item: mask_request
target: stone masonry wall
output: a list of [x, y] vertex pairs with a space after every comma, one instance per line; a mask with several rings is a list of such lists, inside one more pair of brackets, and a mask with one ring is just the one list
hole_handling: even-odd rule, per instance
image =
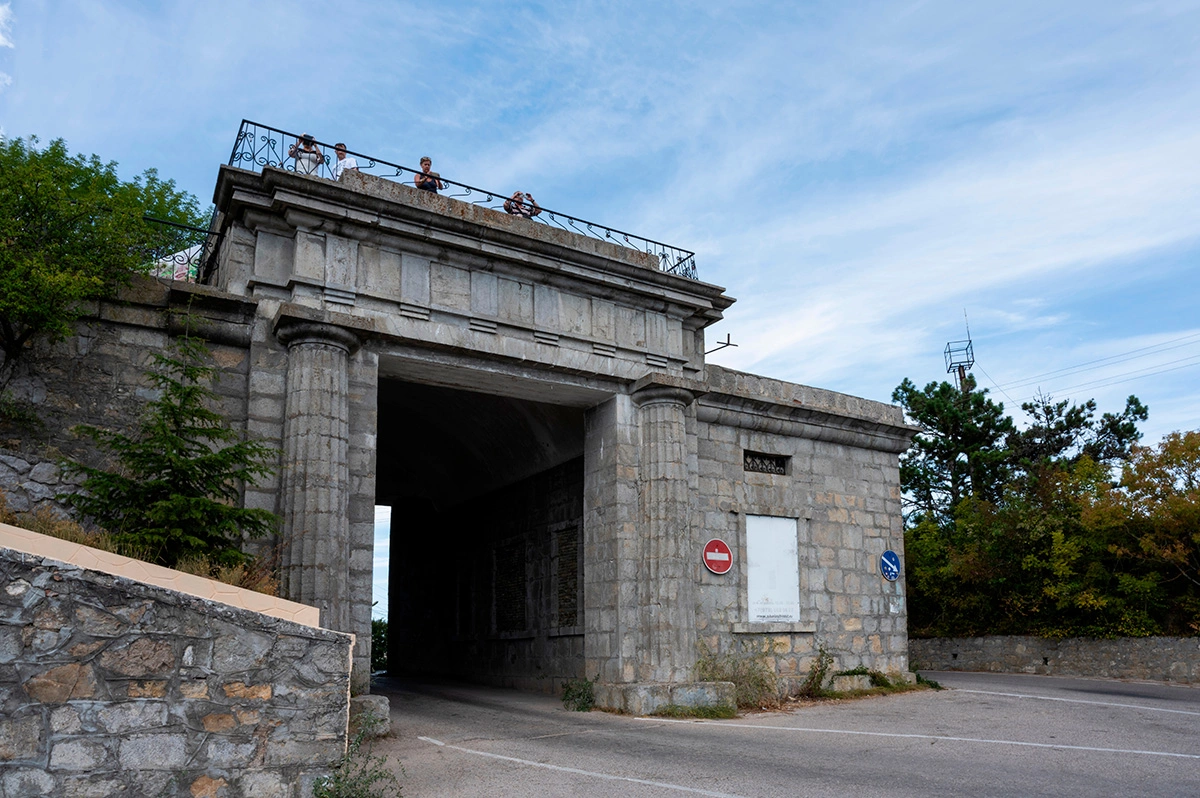
[[55, 499], [58, 494], [78, 491], [78, 477], [64, 477], [58, 463], [40, 456], [35, 452], [20, 452], [0, 447], [0, 490], [3, 494], [4, 502], [11, 511], [19, 513], [31, 513], [43, 508], [56, 510], [60, 514], [67, 514], [67, 509]]
[[1072, 638], [1056, 640], [1025, 636], [989, 636], [991, 637], [915, 639], [909, 641], [911, 662], [921, 670], [975, 671], [1152, 680], [1192, 684], [1200, 684], [1200, 638], [1149, 637], [1145, 638], [1101, 639]]
[[349, 699], [351, 637], [0, 548], [0, 796], [201, 796], [295, 798], [311, 795], [312, 782], [345, 752]]
[[124, 289], [117, 300], [94, 304], [87, 316], [76, 324], [76, 335], [55, 343], [37, 338], [7, 390], [17, 399], [27, 403], [37, 415], [41, 425], [31, 428], [0, 420], [0, 485], [12, 510], [29, 513], [43, 506], [60, 507], [53, 496], [77, 489], [75, 478], [64, 479], [57, 464], [63, 458], [79, 460], [89, 465], [103, 465], [105, 457], [89, 438], [74, 433], [73, 426], [84, 424], [127, 433], [135, 429], [145, 404], [159, 395], [144, 377], [154, 354], [163, 354], [172, 336], [182, 331], [178, 313], [190, 307], [192, 322], [200, 335], [210, 337], [209, 347], [216, 372], [213, 389], [217, 396], [216, 409], [237, 429], [247, 420], [247, 382], [250, 370], [246, 347], [250, 340], [246, 304], [214, 296], [211, 289], [144, 278]]
[[[707, 650], [716, 654], [758, 652], [769, 655], [779, 676], [803, 679], [817, 647], [824, 644], [840, 670], [861, 666], [885, 672], [906, 673], [908, 668], [904, 581], [888, 582], [879, 573], [879, 556], [889, 548], [903, 555], [903, 538], [899, 523], [899, 487], [897, 454], [854, 446], [707, 423], [697, 423], [698, 502], [693, 521], [696, 550], [712, 537], [724, 539], [734, 551], [734, 569], [722, 576], [711, 573], [696, 559], [694, 567], [698, 584], [697, 636]], [[800, 623], [750, 623], [746, 591], [746, 515], [798, 518], [798, 553], [800, 561]], [[786, 474], [760, 473], [744, 469], [745, 450], [789, 457]]]

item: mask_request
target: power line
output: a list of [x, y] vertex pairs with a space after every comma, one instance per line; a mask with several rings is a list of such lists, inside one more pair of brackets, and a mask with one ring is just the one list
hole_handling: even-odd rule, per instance
[[[1094, 369], [1085, 368], [1097, 364], [1112, 365], [1188, 346], [1200, 339], [1200, 333], [1195, 333], [1115, 355], [1083, 363], [1004, 383], [1004, 387], [1023, 387], [1031, 384], [1043, 378], [1056, 375], [1067, 376]], [[1177, 344], [1174, 346], [1166, 346], [1169, 344]], [[1146, 354], [1136, 354], [1142, 351]]]
[[981, 365], [976, 364], [981, 372], [982, 372], [992, 384], [998, 390], [1015, 405], [1019, 406], [1020, 404], [1007, 393], [982, 367]]
[[[1058, 389], [1059, 393], [1085, 388], [1102, 388], [1147, 377], [1200, 365], [1200, 355], [1187, 357], [1128, 373], [1072, 386], [1066, 388]], [[1159, 368], [1162, 366], [1172, 366], [1169, 368]], [[1030, 396], [1027, 401], [1037, 397]], [[1180, 363], [1184, 365], [1171, 365]]]

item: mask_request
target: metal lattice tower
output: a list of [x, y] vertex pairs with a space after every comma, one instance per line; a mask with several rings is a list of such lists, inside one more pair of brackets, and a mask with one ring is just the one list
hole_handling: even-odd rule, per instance
[[[973, 345], [970, 335], [968, 322], [966, 326], [967, 334], [966, 340], [948, 342], [944, 351], [947, 373], [954, 373], [957, 387], [962, 391], [967, 391], [966, 378], [967, 372], [975, 363], [973, 351]], [[964, 309], [964, 320], [966, 323], [966, 313]]]

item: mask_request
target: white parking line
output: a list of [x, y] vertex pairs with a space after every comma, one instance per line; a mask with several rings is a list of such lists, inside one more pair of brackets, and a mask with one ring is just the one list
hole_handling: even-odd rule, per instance
[[694, 788], [668, 783], [596, 772], [538, 762], [476, 750], [448, 744], [429, 737], [419, 736], [417, 739], [442, 747], [465, 753], [534, 767], [613, 781], [629, 782], [715, 798], [745, 798], [737, 795]]
[[1200, 716], [1200, 711], [1192, 711], [1117, 703], [1053, 697], [1024, 694], [1017, 694], [1001, 692], [976, 690], [960, 688], [950, 688], [955, 692], [989, 695], [1017, 698], [1043, 700], [1112, 707], [1136, 709], [1151, 711]]
[[1052, 744], [1007, 740], [999, 740], [933, 735], [822, 729], [798, 727], [765, 726], [714, 721], [701, 721], [647, 717], [638, 717], [633, 719], [661, 723], [685, 723], [705, 726], [746, 728], [760, 730], [775, 730], [822, 734], [947, 741], [1053, 749], [1126, 754], [1135, 754], [1179, 758], [1200, 759], [1200, 754], [1192, 754], [1168, 752]]

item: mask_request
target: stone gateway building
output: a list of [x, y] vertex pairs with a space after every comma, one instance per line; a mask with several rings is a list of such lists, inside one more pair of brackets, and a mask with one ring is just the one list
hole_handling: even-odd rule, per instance
[[694, 679], [698, 655], [746, 652], [767, 653], [780, 676], [802, 678], [819, 644], [834, 655], [838, 666], [904, 673], [908, 668], [904, 582], [881, 578], [880, 555], [903, 547], [898, 458], [913, 436], [900, 408], [705, 364], [704, 331], [735, 301], [719, 287], [662, 270], [655, 255], [354, 171], [334, 181], [269, 167], [254, 171], [224, 166], [215, 193], [221, 241], [207, 285], [155, 281], [98, 310], [80, 337], [42, 360], [50, 379], [67, 374], [80, 388], [71, 414], [96, 424], [120, 418], [136, 385], [137, 352], [158, 349], [180, 326], [173, 312], [187, 307], [223, 369], [220, 391], [229, 417], [282, 452], [277, 477], [245, 491], [244, 503], [281, 515], [285, 596], [320, 608], [322, 626], [356, 634], [353, 684], [368, 690], [374, 505], [392, 507], [389, 616], [392, 667], [551, 692], [569, 678], [597, 679], [600, 704], [632, 711], [712, 699]]

